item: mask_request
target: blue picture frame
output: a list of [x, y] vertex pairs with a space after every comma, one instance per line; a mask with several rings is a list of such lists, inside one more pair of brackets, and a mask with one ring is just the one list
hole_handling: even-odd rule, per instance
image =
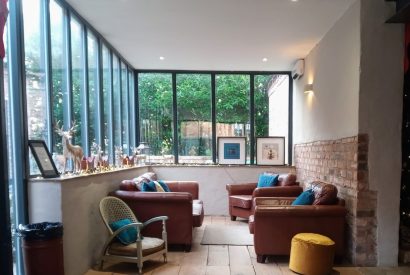
[[246, 137], [218, 137], [218, 164], [237, 165], [242, 165], [246, 164]]

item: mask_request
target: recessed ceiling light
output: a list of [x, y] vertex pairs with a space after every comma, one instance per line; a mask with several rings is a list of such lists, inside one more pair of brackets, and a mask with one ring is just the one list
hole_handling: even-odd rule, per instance
[[263, 62], [267, 62], [268, 60], [266, 57], [262, 59]]
[[298, 2], [298, 0], [290, 0], [293, 2]]
[[162, 56], [159, 57], [160, 60], [164, 60], [166, 58]]

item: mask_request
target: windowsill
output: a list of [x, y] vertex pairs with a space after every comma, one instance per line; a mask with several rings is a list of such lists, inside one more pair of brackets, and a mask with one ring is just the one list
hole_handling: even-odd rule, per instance
[[288, 165], [279, 165], [275, 166], [269, 165], [249, 165], [251, 164], [243, 165], [232, 165], [210, 164], [153, 164], [149, 165], [143, 165], [130, 167], [118, 168], [114, 170], [105, 171], [96, 173], [70, 174], [61, 175], [60, 177], [52, 178], [44, 178], [40, 176], [35, 176], [28, 179], [33, 182], [40, 181], [59, 182], [64, 181], [68, 181], [81, 178], [94, 177], [99, 177], [103, 176], [112, 175], [116, 173], [120, 173], [125, 171], [129, 171], [135, 169], [141, 169], [146, 168], [148, 169], [155, 168], [211, 168], [215, 169], [222, 168], [237, 168], [254, 169], [258, 168], [271, 169], [279, 168], [277, 169], [290, 168], [295, 168], [294, 166]]

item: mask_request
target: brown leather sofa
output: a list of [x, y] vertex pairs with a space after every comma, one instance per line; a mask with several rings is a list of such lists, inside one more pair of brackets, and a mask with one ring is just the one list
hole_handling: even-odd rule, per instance
[[[203, 203], [198, 198], [199, 184], [194, 181], [164, 181], [172, 192], [140, 192], [137, 188], [132, 186], [129, 181], [125, 181], [120, 185], [120, 189], [110, 194], [123, 200], [132, 209], [139, 221], [144, 222], [153, 217], [160, 216], [169, 216], [166, 223], [168, 243], [170, 245], [184, 245], [185, 251], [190, 251], [192, 242], [192, 235], [193, 227], [201, 227], [204, 217]], [[162, 230], [162, 224], [154, 224], [146, 228], [143, 232], [144, 236], [160, 237]]]
[[[299, 233], [316, 233], [324, 235], [330, 238], [335, 242], [336, 248], [336, 256], [340, 258], [344, 256], [344, 249], [345, 219], [347, 211], [344, 206], [344, 200], [334, 195], [335, 199], [331, 202], [327, 201], [325, 205], [292, 206], [291, 204], [295, 198], [262, 198], [264, 197], [255, 198], [254, 203], [255, 204], [254, 215], [250, 217], [249, 227], [254, 236], [254, 247], [258, 263], [264, 263], [267, 255], [289, 255], [293, 236]], [[317, 187], [313, 188], [315, 195], [315, 203], [323, 194], [325, 183], [313, 182]]]
[[257, 188], [257, 183], [231, 184], [227, 184], [226, 188], [228, 192], [229, 200], [229, 213], [232, 221], [236, 220], [236, 216], [237, 217], [248, 219], [252, 212], [252, 207], [253, 199], [257, 197], [295, 197], [302, 193], [303, 188], [299, 186], [296, 180], [296, 175], [292, 174], [279, 174], [279, 180], [276, 186], [270, 187]]

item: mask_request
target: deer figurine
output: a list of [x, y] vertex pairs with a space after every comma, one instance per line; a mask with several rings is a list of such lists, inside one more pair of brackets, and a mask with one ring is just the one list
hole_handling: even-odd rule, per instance
[[56, 133], [62, 137], [63, 154], [64, 160], [64, 164], [63, 173], [65, 173], [66, 169], [67, 159], [72, 157], [73, 161], [74, 167], [73, 166], [74, 172], [80, 171], [81, 169], [81, 161], [83, 157], [83, 150], [80, 146], [71, 144], [71, 141], [73, 134], [77, 131], [75, 130], [76, 126], [75, 122], [71, 123], [73, 124], [71, 128], [65, 132], [62, 125], [60, 129], [59, 127], [59, 120], [55, 126], [55, 129]]

